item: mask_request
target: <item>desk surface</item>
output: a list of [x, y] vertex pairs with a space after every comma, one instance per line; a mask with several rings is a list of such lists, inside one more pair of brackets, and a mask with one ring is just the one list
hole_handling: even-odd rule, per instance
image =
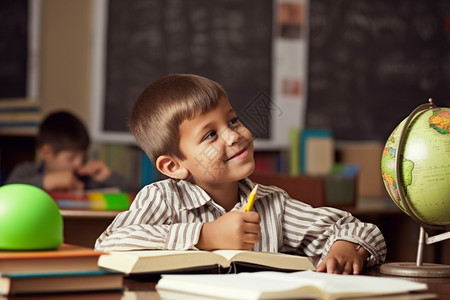
[[[138, 281], [126, 278], [124, 282], [124, 290], [116, 292], [77, 293], [71, 294], [40, 295], [24, 296], [13, 296], [2, 298], [0, 295], [0, 299], [17, 300], [34, 300], [53, 299], [82, 300], [91, 299], [95, 300], [118, 299], [124, 300], [129, 299], [138, 299], [155, 300], [160, 298], [155, 289], [156, 282], [152, 282]], [[366, 298], [369, 299], [391, 299], [395, 300], [430, 299], [450, 299], [450, 278], [408, 278], [411, 280], [428, 284], [428, 290], [423, 292], [397, 296], [391, 296], [372, 298]], [[372, 276], [389, 276], [381, 275], [376, 269], [366, 270], [366, 274]]]
[[97, 210], [90, 210], [68, 209], [61, 209], [60, 211], [62, 216], [65, 218], [79, 218], [88, 219], [92, 218], [97, 219], [111, 219], [115, 217], [120, 211]]

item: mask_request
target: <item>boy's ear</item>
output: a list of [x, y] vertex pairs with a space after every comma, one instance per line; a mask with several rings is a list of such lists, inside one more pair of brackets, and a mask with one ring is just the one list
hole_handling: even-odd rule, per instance
[[162, 155], [157, 158], [156, 163], [156, 167], [160, 172], [169, 177], [175, 179], [185, 179], [189, 176], [189, 172], [184, 166], [180, 164], [179, 160], [167, 155]]
[[54, 155], [54, 151], [52, 146], [48, 144], [43, 144], [40, 149], [40, 153], [41, 157], [45, 160], [51, 156]]

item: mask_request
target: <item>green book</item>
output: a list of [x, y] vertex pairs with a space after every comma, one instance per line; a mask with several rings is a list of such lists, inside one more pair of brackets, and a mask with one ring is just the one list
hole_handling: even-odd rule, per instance
[[300, 129], [294, 127], [290, 129], [290, 150], [289, 155], [290, 159], [289, 160], [289, 172], [291, 176], [295, 176], [300, 174], [300, 146], [299, 142], [300, 133]]
[[47, 293], [55, 293], [89, 291], [114, 290], [119, 290], [123, 288], [123, 279], [124, 275], [121, 273], [98, 269], [90, 271], [61, 271], [53, 273], [43, 272], [45, 273], [0, 273], [0, 295], [24, 294]]

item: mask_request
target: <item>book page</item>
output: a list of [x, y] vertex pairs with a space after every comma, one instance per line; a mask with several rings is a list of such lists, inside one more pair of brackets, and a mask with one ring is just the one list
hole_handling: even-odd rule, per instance
[[217, 254], [225, 258], [229, 261], [233, 261], [235, 257], [236, 257], [240, 254], [241, 254], [248, 251], [245, 250], [214, 250], [213, 253]]
[[166, 291], [213, 297], [224, 299], [272, 299], [315, 298], [334, 299], [348, 297], [356, 297], [406, 293], [412, 291], [426, 290], [427, 285], [403, 279], [382, 277], [376, 277], [360, 275], [343, 275], [320, 273], [309, 271], [291, 273], [277, 272], [262, 272], [214, 275], [164, 275], [155, 287], [162, 296]]
[[173, 299], [185, 299], [186, 295], [194, 296], [198, 297], [202, 296], [223, 299], [244, 299], [248, 300], [255, 299], [291, 299], [295, 296], [305, 298], [319, 298], [321, 294], [320, 290], [316, 287], [307, 283], [302, 283], [271, 278], [260, 278], [250, 275], [253, 273], [243, 273], [239, 274], [224, 274], [211, 276], [203, 274], [199, 275], [163, 275], [161, 279], [155, 287], [162, 298], [170, 294]]
[[257, 272], [250, 274], [261, 279], [290, 281], [294, 283], [307, 282], [319, 287], [326, 294], [335, 297], [344, 297], [367, 296], [383, 294], [392, 294], [403, 293], [411, 291], [425, 290], [427, 286], [426, 284], [414, 282], [408, 280], [396, 278], [366, 276], [362, 275], [345, 275], [331, 274], [308, 271], [302, 271], [300, 272], [287, 273], [275, 272]]
[[229, 266], [228, 261], [223, 257], [212, 252], [206, 251], [198, 251], [194, 250], [185, 251], [181, 250], [177, 251], [165, 250], [141, 250], [137, 251], [110, 252], [110, 255], [105, 255], [101, 256], [98, 262], [99, 266], [123, 272], [128, 274], [131, 273], [158, 272], [191, 268], [218, 265]]
[[113, 251], [114, 255], [119, 255], [123, 254], [126, 255], [130, 255], [138, 257], [157, 257], [161, 256], [180, 255], [184, 255], [199, 252], [197, 251], [189, 251], [169, 250], [138, 250], [134, 251], [120, 251], [114, 252]]
[[276, 268], [292, 270], [313, 270], [316, 268], [314, 266], [308, 258], [303, 256], [293, 255], [281, 253], [265, 252], [250, 251], [240, 250], [217, 250], [213, 252], [224, 257], [229, 261], [236, 262], [242, 262], [261, 265], [269, 267]]

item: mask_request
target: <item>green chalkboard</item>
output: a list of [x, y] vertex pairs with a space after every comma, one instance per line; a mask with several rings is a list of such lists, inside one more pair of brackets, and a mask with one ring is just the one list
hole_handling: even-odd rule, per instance
[[262, 94], [271, 95], [272, 58], [272, 1], [248, 0], [217, 0], [213, 1], [203, 0], [108, 0], [107, 6], [105, 77], [105, 85], [102, 132], [127, 132], [126, 122], [132, 104], [141, 91], [151, 82], [170, 73], [193, 73], [208, 77], [222, 84], [228, 93], [230, 101], [244, 122], [258, 137], [269, 138], [270, 121], [264, 127], [254, 126], [252, 118], [245, 118], [245, 114], [241, 114], [249, 102]]
[[27, 95], [27, 81], [28, 59], [28, 38], [29, 32], [28, 28], [29, 20], [28, 0], [2, 0], [0, 3], [0, 99], [13, 98], [25, 98]]
[[450, 107], [450, 1], [446, 0], [423, 1], [419, 0], [332, 0], [310, 0], [310, 16], [308, 90], [308, 100], [306, 116], [306, 126], [314, 128], [330, 128], [338, 140], [377, 140], [384, 141], [397, 124], [417, 106], [433, 98], [436, 105]]

